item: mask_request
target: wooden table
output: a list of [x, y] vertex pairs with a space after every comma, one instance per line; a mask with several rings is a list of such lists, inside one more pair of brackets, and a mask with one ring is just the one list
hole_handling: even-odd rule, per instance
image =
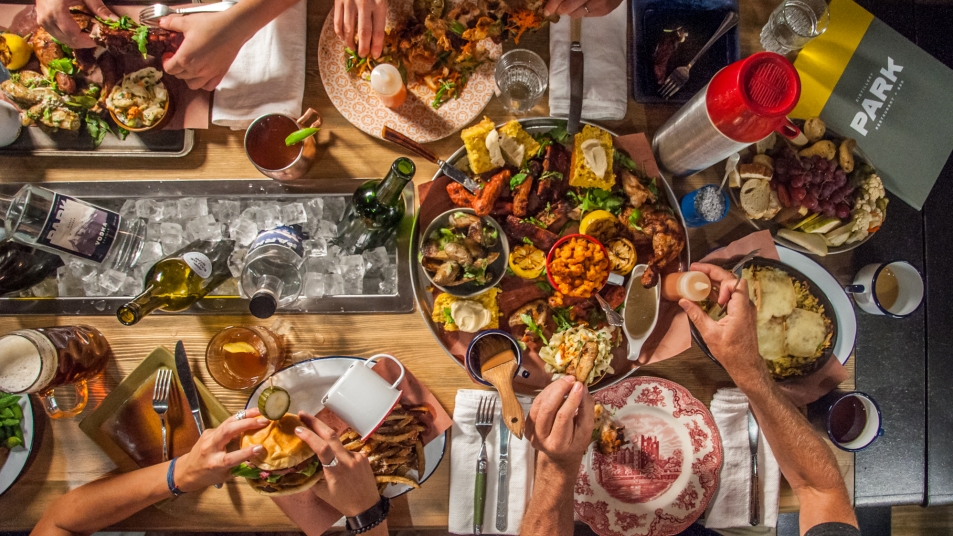
[[[369, 356], [380, 351], [392, 352], [431, 389], [446, 409], [452, 413], [456, 390], [475, 387], [464, 371], [447, 356], [416, 313], [401, 315], [369, 316], [329, 315], [296, 315], [275, 317], [293, 326], [288, 338], [291, 352], [307, 350], [317, 355], [339, 354]], [[182, 316], [151, 315], [135, 327], [123, 327], [113, 317], [0, 317], [0, 334], [20, 328], [84, 323], [100, 329], [110, 341], [117, 359], [104, 378], [92, 383], [88, 412], [157, 345], [171, 347], [181, 338], [193, 362], [193, 370], [231, 412], [243, 408], [248, 393], [224, 390], [209, 378], [202, 359], [208, 340], [224, 326], [263, 323], [250, 316]], [[196, 132], [196, 147], [182, 159], [4, 158], [4, 168], [18, 171], [4, 174], [4, 180], [39, 182], [90, 180], [257, 178], [261, 177], [243, 155], [243, 133], [216, 127]], [[0, 531], [30, 529], [55, 497], [115, 469], [114, 465], [77, 427], [78, 418], [53, 422], [41, 416], [36, 454], [26, 474], [0, 500]], [[366, 135], [349, 124], [331, 104], [321, 84], [316, 54], [319, 31], [333, 3], [329, 0], [308, 0], [308, 50], [305, 104], [319, 110], [325, 119], [320, 139], [329, 149], [310, 172], [310, 178], [378, 177], [385, 173], [393, 159], [404, 154], [392, 145]], [[145, 530], [286, 530], [296, 528], [268, 499], [257, 495], [242, 482], [230, 482], [221, 490], [210, 489], [178, 504], [143, 510], [115, 528]], [[390, 527], [438, 528], [447, 526], [449, 463], [447, 458], [423, 488], [395, 501]], [[707, 405], [718, 388], [732, 384], [726, 373], [695, 346], [681, 356], [641, 369], [640, 374], [663, 377], [682, 384]], [[750, 232], [750, 225], [734, 210], [724, 221], [689, 233], [694, 258], [699, 258], [713, 247]], [[645, 107], [631, 100], [625, 120], [604, 124], [619, 133], [646, 132], [651, 135], [678, 107], [665, 105]], [[742, 2], [742, 56], [759, 51], [758, 34], [775, 2]], [[711, 171], [672, 184], [678, 197], [704, 183], [719, 180]], [[548, 30], [524, 38], [520, 45], [534, 50], [548, 60]], [[853, 456], [834, 448], [849, 488], [853, 488]], [[456, 135], [429, 145], [439, 155], [449, 155], [462, 144]], [[844, 255], [824, 261], [839, 279], [846, 280], [849, 264]], [[781, 511], [796, 511], [797, 501], [789, 487], [782, 485]], [[417, 185], [432, 178], [436, 167], [418, 159]], [[484, 113], [498, 122], [510, 118], [494, 98]], [[546, 99], [530, 115], [548, 115]], [[853, 359], [848, 364], [851, 376], [842, 387], [853, 388]]]

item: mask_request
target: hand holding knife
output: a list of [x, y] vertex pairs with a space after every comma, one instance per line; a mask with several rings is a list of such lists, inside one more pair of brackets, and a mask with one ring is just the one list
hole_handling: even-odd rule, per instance
[[[201, 401], [192, 374], [183, 342], [181, 340], [177, 342], [175, 350], [175, 362], [180, 384], [184, 393], [197, 427], [200, 436], [206, 429], [201, 411]], [[216, 484], [215, 487], [221, 490], [222, 484]]]

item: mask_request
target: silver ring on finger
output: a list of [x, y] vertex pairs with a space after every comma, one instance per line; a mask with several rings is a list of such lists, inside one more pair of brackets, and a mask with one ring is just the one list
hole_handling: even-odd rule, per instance
[[238, 420], [243, 420], [246, 416], [246, 410], [243, 409], [238, 411], [235, 415], [235, 419]]
[[585, 5], [583, 5], [583, 9], [584, 9], [587, 15], [591, 14], [589, 8]]
[[335, 456], [329, 463], [325, 464], [323, 462], [321, 463], [323, 468], [328, 468], [336, 466], [338, 464], [338, 460]]

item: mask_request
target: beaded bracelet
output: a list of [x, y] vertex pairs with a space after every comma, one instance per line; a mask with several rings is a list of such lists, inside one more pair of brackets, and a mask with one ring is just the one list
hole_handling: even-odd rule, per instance
[[185, 492], [177, 487], [174, 481], [174, 470], [176, 462], [178, 458], [177, 457], [172, 459], [167, 472], [167, 484], [169, 491], [174, 495], [172, 496], [177, 497], [181, 495]]

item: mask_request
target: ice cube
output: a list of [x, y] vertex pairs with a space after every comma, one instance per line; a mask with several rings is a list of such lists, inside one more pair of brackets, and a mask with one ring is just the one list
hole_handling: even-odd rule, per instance
[[347, 204], [346, 198], [342, 196], [324, 197], [323, 218], [335, 222], [340, 221], [344, 214]]
[[324, 209], [324, 200], [319, 196], [308, 201], [303, 205], [308, 214], [309, 221], [317, 221], [323, 219]]
[[226, 223], [231, 222], [239, 218], [241, 211], [241, 204], [239, 201], [227, 200], [218, 200], [211, 209], [216, 221]]
[[337, 267], [337, 272], [347, 279], [355, 279], [360, 280], [364, 275], [364, 258], [360, 255], [347, 255], [342, 257]]
[[228, 264], [229, 269], [233, 277], [240, 278], [245, 262], [245, 258], [247, 253], [247, 249], [241, 248], [235, 248], [229, 257]]
[[397, 293], [397, 266], [392, 264], [385, 267], [382, 274], [382, 280], [379, 285], [380, 294], [392, 295]]
[[100, 296], [105, 295], [100, 285], [99, 278], [100, 274], [95, 270], [82, 278], [83, 291], [85, 296]]
[[340, 274], [330, 274], [325, 281], [325, 295], [341, 295], [345, 293], [344, 280]]
[[332, 239], [336, 237], [337, 233], [337, 226], [334, 222], [327, 220], [320, 220], [311, 235], [312, 239], [322, 238], [327, 239]]
[[229, 228], [229, 232], [230, 238], [236, 241], [239, 246], [247, 246], [251, 244], [257, 236], [259, 232], [257, 224], [253, 221], [243, 217], [234, 221]]
[[119, 294], [122, 296], [128, 296], [130, 297], [138, 295], [142, 290], [142, 280], [128, 275], [124, 280], [122, 285], [119, 290]]
[[381, 281], [379, 277], [366, 277], [362, 281], [362, 294], [369, 295], [375, 295], [379, 294], [380, 281]]
[[124, 283], [126, 277], [125, 273], [112, 269], [108, 269], [99, 276], [99, 284], [107, 295], [116, 293]]
[[364, 293], [363, 282], [363, 278], [360, 279], [356, 278], [350, 278], [346, 276], [344, 278], [344, 286], [345, 294], [352, 295], [361, 295]]
[[161, 221], [166, 222], [171, 222], [181, 218], [178, 206], [178, 202], [175, 200], [167, 200], [162, 202], [162, 216]]
[[58, 280], [55, 278], [47, 278], [33, 286], [30, 290], [35, 297], [58, 297]]
[[328, 248], [327, 256], [330, 257], [340, 257], [342, 252], [340, 247], [336, 245], [330, 245]]
[[[211, 240], [209, 241], [221, 240], [223, 236], [223, 224], [215, 222], [211, 215], [206, 215], [189, 222], [186, 226], [186, 238], [191, 241], [194, 240]], [[212, 219], [211, 223], [207, 219]]]
[[390, 259], [385, 247], [382, 246], [371, 250], [364, 251], [362, 255], [365, 263], [365, 273], [374, 276], [381, 274], [384, 267], [388, 266], [390, 263]]
[[222, 240], [225, 236], [226, 232], [226, 228], [224, 224], [215, 222], [207, 224], [202, 228], [198, 238], [202, 240], [215, 241]]
[[159, 241], [161, 238], [161, 224], [158, 222], [149, 222], [146, 226], [146, 230], [145, 239], [151, 241]]
[[279, 204], [266, 204], [257, 208], [256, 215], [256, 222], [260, 230], [268, 230], [281, 225], [281, 217]]
[[299, 203], [292, 203], [281, 206], [280, 217], [283, 225], [287, 225], [302, 224], [308, 221], [308, 216], [303, 204]]
[[84, 296], [83, 282], [80, 278], [75, 276], [67, 267], [60, 267], [57, 272], [58, 296]]
[[88, 262], [74, 258], [70, 260], [70, 261], [67, 267], [71, 275], [75, 278], [81, 280], [96, 272], [98, 266]]
[[144, 243], [140, 254], [135, 264], [136, 266], [140, 265], [150, 267], [164, 257], [162, 243], [155, 241], [149, 241]]
[[319, 273], [306, 273], [303, 286], [303, 293], [306, 298], [319, 298], [324, 296], [325, 292], [325, 281], [328, 277], [328, 275]]
[[306, 262], [305, 267], [307, 273], [315, 273], [324, 274], [333, 272], [337, 258], [335, 257], [326, 257], [309, 257]]
[[162, 218], [164, 209], [162, 204], [153, 199], [147, 198], [135, 200], [135, 209], [137, 217], [144, 218], [148, 220], [157, 221]]
[[186, 197], [178, 200], [178, 211], [181, 218], [188, 220], [192, 220], [200, 216], [204, 216], [209, 214], [207, 200], [207, 198], [198, 198]]
[[208, 295], [215, 296], [240, 296], [240, 291], [238, 287], [238, 281], [234, 278], [230, 278], [211, 291]]
[[171, 223], [167, 222], [160, 225], [160, 241], [164, 255], [169, 255], [176, 251], [185, 245], [182, 226], [177, 223]]
[[322, 238], [307, 240], [303, 241], [304, 255], [306, 257], [326, 257], [328, 252], [328, 247], [326, 239]]
[[120, 209], [119, 213], [120, 217], [124, 218], [129, 217], [136, 217], [136, 204], [135, 200], [127, 199], [124, 203]]

